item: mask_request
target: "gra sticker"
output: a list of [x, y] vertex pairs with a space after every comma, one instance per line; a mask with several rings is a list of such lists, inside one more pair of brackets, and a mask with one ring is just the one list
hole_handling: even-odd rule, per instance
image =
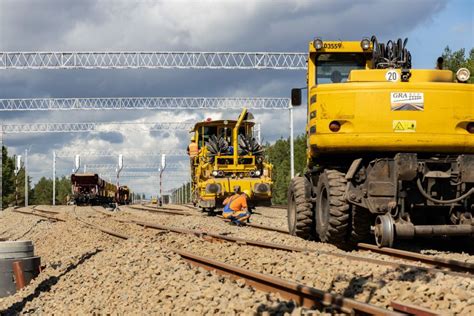
[[424, 94], [420, 92], [391, 92], [391, 111], [424, 111]]

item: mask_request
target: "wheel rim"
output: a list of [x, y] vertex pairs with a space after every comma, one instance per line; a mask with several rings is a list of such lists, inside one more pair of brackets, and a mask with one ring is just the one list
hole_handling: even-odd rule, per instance
[[290, 234], [294, 235], [296, 230], [296, 203], [294, 198], [294, 194], [292, 193], [290, 197], [289, 203], [288, 206], [288, 217], [287, 215], [288, 221], [288, 226]]
[[318, 212], [319, 216], [318, 217], [319, 226], [320, 228], [318, 233], [319, 233], [321, 239], [323, 240], [327, 230], [329, 218], [329, 201], [327, 189], [328, 188], [324, 187], [321, 190], [319, 199]]
[[376, 218], [374, 230], [375, 239], [377, 246], [382, 247], [392, 247], [394, 240], [394, 225], [392, 217], [389, 215], [381, 215]]

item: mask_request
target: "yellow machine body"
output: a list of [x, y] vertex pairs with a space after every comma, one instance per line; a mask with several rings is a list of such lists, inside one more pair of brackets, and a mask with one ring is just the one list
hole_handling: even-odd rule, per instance
[[[372, 63], [368, 58], [364, 69], [350, 71], [346, 82], [337, 83], [317, 84], [316, 77], [318, 70], [316, 66], [317, 55], [328, 53], [355, 53], [371, 55], [371, 50], [363, 51], [359, 42], [324, 42], [327, 47], [336, 47], [315, 52], [314, 43], [310, 43], [310, 56], [308, 66], [308, 132], [310, 148], [308, 153], [310, 158], [324, 154], [364, 152], [368, 151], [389, 152], [397, 152], [401, 151], [418, 152], [474, 153], [474, 135], [465, 130], [468, 123], [474, 121], [474, 85], [454, 83], [453, 72], [447, 70], [411, 70], [410, 82], [387, 81], [387, 72], [395, 72], [401, 77], [401, 69], [370, 69]], [[330, 123], [335, 121], [340, 124], [340, 130], [336, 132], [329, 130]]]
[[[291, 234], [310, 239], [314, 239], [344, 247], [367, 241], [374, 236], [377, 245], [391, 247], [396, 239], [409, 239], [417, 237], [454, 236], [474, 236], [474, 85], [467, 82], [470, 75], [468, 69], [459, 69], [455, 76], [452, 71], [443, 69], [443, 59], [438, 57], [436, 69], [411, 69], [411, 54], [406, 48], [407, 39], [380, 43], [374, 36], [369, 40], [343, 42], [315, 40], [309, 44], [307, 83], [307, 169], [304, 175], [298, 175], [291, 180], [288, 192], [288, 227]], [[292, 89], [292, 105], [301, 105], [301, 89]]]
[[[191, 160], [191, 167], [193, 183], [193, 203], [207, 211], [213, 211], [222, 207], [223, 200], [234, 193], [235, 186], [240, 186], [241, 192], [245, 192], [249, 195], [248, 203], [250, 208], [266, 205], [271, 205], [272, 189], [272, 165], [266, 162], [263, 155], [250, 152], [243, 153], [238, 141], [239, 135], [249, 138], [254, 138], [254, 123], [247, 119], [249, 114], [245, 108], [237, 120], [229, 120], [205, 121], [196, 124], [193, 130], [193, 140], [198, 144], [199, 154]], [[221, 152], [210, 152], [209, 143], [213, 136], [221, 138], [232, 149]]]

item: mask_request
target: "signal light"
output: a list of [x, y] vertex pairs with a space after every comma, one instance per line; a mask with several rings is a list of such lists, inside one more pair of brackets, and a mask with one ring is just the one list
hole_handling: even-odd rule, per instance
[[329, 125], [329, 129], [333, 132], [338, 132], [340, 129], [341, 128], [341, 124], [340, 123], [336, 121], [332, 121]]
[[466, 129], [469, 133], [474, 134], [474, 122], [471, 122], [470, 124], [469, 122], [467, 126]]

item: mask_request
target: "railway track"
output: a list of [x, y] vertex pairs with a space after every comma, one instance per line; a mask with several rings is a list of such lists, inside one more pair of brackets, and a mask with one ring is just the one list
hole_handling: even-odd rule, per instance
[[[436, 273], [440, 272], [457, 276], [470, 277], [474, 277], [470, 268], [463, 273], [450, 271], [429, 267], [423, 267], [377, 259], [360, 257], [355, 255], [336, 253], [326, 251], [314, 250], [258, 241], [205, 232], [196, 230], [191, 230], [161, 225], [146, 221], [142, 221], [127, 219], [117, 219], [113, 218], [115, 213], [109, 214], [96, 208], [91, 208], [96, 211], [114, 220], [119, 222], [138, 225], [144, 228], [151, 228], [169, 232], [192, 235], [196, 236], [207, 242], [231, 242], [239, 244], [243, 246], [250, 246], [295, 252], [315, 252], [345, 258], [351, 260], [365, 261], [376, 264]], [[240, 274], [234, 275], [228, 271], [237, 271], [241, 268], [233, 266], [212, 259], [200, 256], [194, 253], [184, 252], [182, 250], [170, 249], [174, 252], [178, 253], [182, 258], [191, 263], [212, 270], [216, 270], [221, 273], [232, 278], [244, 278], [251, 285], [259, 289], [260, 286], [267, 291], [280, 293], [284, 297], [293, 299], [297, 302], [303, 302], [300, 304], [315, 304], [317, 299], [319, 303], [318, 306], [327, 308], [344, 313], [367, 313], [352, 306], [350, 301], [348, 306], [341, 303], [340, 298], [329, 292], [330, 296], [325, 295], [326, 301], [321, 301], [321, 296], [306, 298], [307, 293], [303, 289], [311, 288], [304, 285], [290, 282], [289, 289], [296, 287], [300, 290], [295, 293], [281, 293], [287, 291], [279, 287], [275, 288], [268, 284], [268, 279], [263, 278], [259, 281], [254, 279], [256, 272], [251, 271], [244, 269], [246, 274], [247, 272], [251, 279], [247, 279]], [[389, 304], [394, 310], [415, 315], [437, 315], [434, 312], [414, 306], [394, 301]], [[126, 240], [132, 236], [120, 233], [102, 226], [94, 224], [79, 218], [78, 220], [86, 226], [118, 238]], [[57, 212], [47, 211], [40, 215], [56, 219]], [[381, 315], [386, 315], [384, 310], [379, 310], [373, 314]], [[23, 214], [38, 216], [37, 213], [22, 211]], [[374, 307], [362, 305], [364, 309]], [[216, 262], [222, 268], [217, 269]], [[252, 282], [261, 282], [258, 286]], [[289, 282], [282, 279], [275, 278], [284, 282]], [[262, 275], [271, 278], [275, 277], [267, 275]], [[334, 299], [337, 304], [332, 304]], [[311, 290], [310, 293], [318, 293]], [[278, 281], [275, 285], [281, 284]]]
[[194, 214], [185, 213], [185, 212], [181, 210], [181, 211], [175, 209], [163, 207], [156, 208], [144, 206], [132, 206], [128, 205], [127, 207], [132, 208], [130, 209], [145, 211], [153, 213], [161, 213], [169, 215], [171, 215], [192, 216]]
[[[243, 279], [250, 286], [262, 291], [277, 293], [282, 297], [289, 300], [293, 300], [297, 305], [309, 308], [317, 307], [321, 309], [335, 311], [347, 314], [391, 315], [403, 315], [400, 313], [384, 309], [376, 306], [358, 301], [298, 283], [289, 281], [273, 276], [256, 272], [199, 255], [186, 251], [169, 248], [168, 249], [178, 254], [187, 262], [194, 266], [203, 268], [234, 279]], [[131, 238], [129, 236], [90, 222], [83, 219], [73, 209], [74, 219], [91, 228], [96, 229], [106, 234], [125, 240]], [[182, 233], [198, 235], [205, 234], [194, 231], [182, 230], [164, 226], [155, 225], [151, 223], [128, 220], [119, 220], [117, 221], [140, 225], [145, 228], [154, 228]], [[232, 240], [231, 237], [222, 236], [222, 240]], [[36, 215], [34, 212], [23, 212], [23, 214]], [[235, 241], [244, 244], [243, 239], [236, 239]], [[49, 215], [42, 215], [48, 217], [55, 218], [55, 216]], [[100, 210], [94, 209], [102, 214]], [[245, 242], [251, 243], [251, 240]]]
[[[456, 275], [468, 276], [474, 278], [474, 264], [450, 259], [450, 260], [392, 248], [379, 248], [374, 245], [359, 243], [357, 249], [363, 251], [370, 251], [391, 257], [413, 262], [420, 262], [430, 266], [431, 268], [425, 271], [452, 273], [462, 273]], [[256, 242], [249, 240], [229, 237], [221, 235], [183, 229], [179, 229], [150, 223], [132, 220], [125, 221], [121, 220], [124, 222], [134, 223], [145, 227], [196, 235], [206, 235], [212, 238], [236, 242], [246, 244], [250, 244], [260, 247], [291, 251], [308, 252], [314, 251], [308, 249], [296, 247], [292, 247], [269, 243], [260, 242]], [[391, 262], [373, 259], [346, 254], [342, 255], [338, 256], [354, 260], [364, 260], [383, 265], [401, 266], [420, 269], [420, 266], [399, 264]], [[288, 231], [282, 229], [251, 223], [247, 223], [248, 227], [269, 231], [274, 231], [279, 233], [288, 234]], [[160, 210], [157, 212], [172, 215], [178, 215], [191, 216], [194, 214], [184, 213], [181, 211], [174, 211]], [[29, 214], [47, 218], [58, 221], [65, 221], [55, 216], [50, 216], [39, 214]], [[84, 220], [77, 219], [84, 224], [101, 230], [97, 225], [92, 224]], [[132, 209], [136, 209], [155, 212], [155, 210], [150, 210], [146, 207], [135, 208], [131, 207]], [[336, 253], [330, 252], [319, 252], [322, 253], [336, 256]], [[122, 233], [118, 238], [126, 239]], [[19, 212], [26, 214], [29, 212], [15, 210]], [[58, 212], [47, 211], [45, 212], [57, 214]], [[100, 211], [100, 213], [108, 216], [110, 215]], [[35, 211], [43, 212], [40, 209]], [[447, 271], [441, 269], [441, 268], [449, 270]]]

